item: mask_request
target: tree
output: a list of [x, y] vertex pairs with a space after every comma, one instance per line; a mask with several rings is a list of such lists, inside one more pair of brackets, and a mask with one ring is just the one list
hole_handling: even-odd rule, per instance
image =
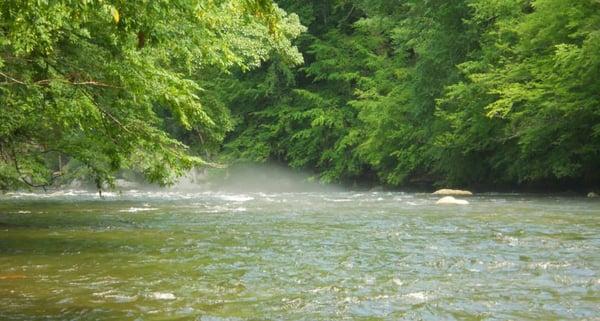
[[[227, 158], [236, 161], [273, 161], [285, 163], [295, 168], [309, 169], [315, 172], [325, 181], [338, 181], [342, 179], [350, 179], [363, 172], [352, 153], [352, 143], [348, 138], [349, 130], [353, 128], [357, 112], [346, 104], [352, 95], [355, 81], [360, 75], [354, 70], [366, 61], [344, 56], [354, 51], [362, 39], [351, 34], [351, 26], [363, 13], [348, 2], [337, 3], [333, 1], [311, 1], [300, 3], [285, 0], [281, 5], [300, 13], [302, 22], [307, 25], [310, 33], [302, 36], [298, 40], [306, 59], [305, 66], [294, 69], [280, 59], [275, 59], [261, 69], [229, 81], [236, 90], [224, 95], [238, 122], [238, 128], [231, 136], [225, 147]], [[365, 58], [361, 52], [355, 55]], [[342, 32], [338, 29], [347, 29]]]
[[372, 180], [393, 186], [419, 185], [496, 186], [535, 184], [546, 186], [573, 182], [596, 186], [600, 180], [600, 53], [599, 48], [600, 2], [593, 0], [571, 2], [559, 0], [477, 0], [441, 1], [330, 0], [326, 1], [283, 1], [282, 6], [299, 13], [309, 32], [298, 39], [307, 63], [303, 67], [294, 69], [276, 59], [256, 71], [228, 80], [235, 92], [219, 94], [237, 118], [237, 128], [227, 140], [226, 151], [231, 159], [250, 161], [276, 161], [313, 171], [324, 181]]
[[188, 132], [200, 133], [217, 141], [223, 136], [219, 126], [227, 126], [226, 115], [220, 107], [202, 103], [203, 89], [200, 85], [203, 72], [226, 72], [234, 67], [243, 70], [255, 68], [274, 53], [292, 63], [298, 63], [303, 59], [290, 41], [302, 31], [297, 16], [287, 14], [270, 1], [252, 0], [105, 1], [101, 0], [12, 1], [0, 2], [0, 189], [48, 185], [61, 173], [52, 162], [59, 155], [81, 164], [98, 185], [111, 182], [117, 170], [127, 168], [141, 171], [149, 181], [167, 185], [187, 170], [206, 161], [189, 153], [188, 147], [167, 133], [164, 115], [170, 115], [179, 127]]
[[600, 23], [600, 4], [595, 1], [580, 1], [573, 4], [558, 0], [517, 1], [507, 0], [493, 3], [485, 1], [472, 1], [474, 12], [470, 22], [479, 26], [484, 31], [480, 39], [481, 53], [459, 66], [467, 79], [449, 87], [439, 105], [439, 115], [450, 127], [439, 136], [438, 143], [446, 152], [441, 162], [452, 180], [470, 183], [479, 179], [511, 184], [573, 181], [592, 186], [600, 180], [600, 74], [600, 35], [597, 28]]

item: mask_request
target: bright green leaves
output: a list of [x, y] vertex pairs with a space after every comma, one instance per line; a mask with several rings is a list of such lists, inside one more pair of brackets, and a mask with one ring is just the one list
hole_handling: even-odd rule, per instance
[[50, 184], [58, 155], [71, 162], [71, 173], [81, 166], [87, 168], [86, 175], [98, 184], [110, 183], [118, 170], [125, 168], [140, 171], [152, 182], [167, 184], [193, 166], [205, 164], [204, 160], [191, 154], [187, 146], [173, 138], [172, 134], [189, 143], [200, 141], [192, 152], [205, 154], [216, 149], [231, 125], [227, 110], [201, 87], [211, 87], [204, 75], [228, 72], [233, 68], [248, 69], [257, 67], [270, 56], [276, 54], [295, 62], [302, 60], [290, 40], [304, 30], [294, 15], [288, 15], [270, 1], [229, 0], [225, 1], [198, 0], [158, 1], [109, 1], [101, 0], [79, 1], [5, 1], [0, 4], [0, 105], [2, 109], [0, 128], [0, 184], [2, 188]]
[[[478, 149], [483, 162], [489, 162], [489, 176], [502, 177], [507, 181], [528, 182], [566, 179], [593, 180], [591, 173], [597, 172], [600, 147], [598, 140], [594, 138], [594, 127], [600, 119], [593, 111], [598, 105], [597, 89], [599, 85], [598, 73], [589, 66], [597, 66], [597, 44], [591, 45], [591, 38], [597, 38], [597, 32], [590, 26], [598, 24], [600, 4], [589, 1], [571, 3], [555, 0], [540, 0], [531, 2], [531, 7], [524, 2], [521, 10], [495, 16], [491, 26], [483, 20], [477, 21], [485, 27], [482, 37], [483, 48], [478, 58], [462, 66], [470, 82], [457, 86], [452, 86], [439, 104], [446, 109], [459, 101], [465, 101], [461, 108], [440, 114], [452, 124], [453, 137], [463, 137], [467, 134], [476, 136], [484, 148]], [[513, 4], [507, 0], [493, 3], [475, 1], [472, 5], [476, 10], [474, 19], [478, 19], [497, 9], [498, 4], [510, 9]], [[465, 149], [475, 145], [473, 141], [459, 141], [455, 146]], [[480, 118], [482, 114], [502, 120]], [[583, 54], [587, 49], [596, 56]]]
[[111, 5], [108, 5], [106, 6], [115, 23], [118, 24], [120, 20], [120, 15], [118, 9]]

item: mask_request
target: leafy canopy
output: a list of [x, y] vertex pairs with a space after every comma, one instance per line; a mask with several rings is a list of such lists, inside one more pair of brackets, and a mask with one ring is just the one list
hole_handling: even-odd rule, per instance
[[532, 184], [542, 185], [558, 184], [599, 185], [600, 173], [600, 3], [595, 0], [568, 1], [560, 0], [466, 0], [452, 1], [317, 0], [301, 2], [282, 1], [281, 6], [299, 13], [309, 32], [300, 37], [299, 46], [306, 59], [305, 66], [293, 70], [276, 60], [250, 74], [232, 80], [235, 91], [221, 95], [240, 123], [227, 142], [226, 152], [230, 159], [257, 161], [277, 161], [313, 171], [324, 181], [370, 181], [396, 186], [422, 184], [426, 185], [485, 186]]
[[[98, 185], [111, 181], [118, 169], [129, 168], [143, 172], [150, 181], [168, 185], [186, 170], [206, 161], [189, 153], [188, 147], [167, 133], [163, 115], [171, 115], [178, 127], [188, 132], [218, 132], [221, 119], [213, 119], [220, 114], [209, 104], [202, 104], [203, 91], [198, 80], [204, 72], [227, 72], [234, 67], [243, 70], [254, 69], [274, 53], [293, 64], [302, 62], [302, 57], [290, 41], [303, 30], [296, 15], [288, 15], [268, 0], [178, 0], [174, 1], [122, 0], [25, 0], [8, 0], [0, 2], [0, 189], [50, 184], [55, 178], [63, 174], [55, 165], [57, 157], [63, 157], [85, 169]], [[212, 135], [218, 140], [222, 135]]]

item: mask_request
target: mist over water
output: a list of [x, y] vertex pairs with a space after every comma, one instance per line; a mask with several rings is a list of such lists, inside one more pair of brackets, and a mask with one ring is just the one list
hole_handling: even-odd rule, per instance
[[278, 170], [245, 169], [232, 170], [228, 175], [198, 184], [189, 182], [165, 190], [138, 186], [117, 192], [107, 192], [102, 200], [95, 191], [67, 190], [43, 194], [15, 193], [0, 196], [0, 320], [91, 320], [413, 320], [417, 319], [516, 320], [597, 319], [600, 311], [600, 201], [566, 197], [493, 194], [470, 197], [468, 206], [436, 206], [437, 197], [422, 193], [347, 191], [304, 181], [307, 176]]
[[116, 179], [115, 188], [103, 187], [101, 195], [94, 185], [76, 180], [66, 185], [50, 188], [46, 191], [19, 191], [0, 194], [0, 200], [22, 199], [87, 200], [99, 199], [114, 200], [138, 199], [146, 197], [160, 199], [187, 199], [203, 195], [218, 194], [224, 195], [229, 194], [278, 193], [316, 193], [341, 192], [347, 190], [341, 186], [321, 183], [310, 174], [273, 164], [265, 165], [241, 165], [217, 170], [197, 169], [191, 171], [172, 186], [162, 187], [142, 181], [127, 180], [122, 178]]
[[196, 171], [189, 174], [185, 177], [177, 184], [169, 189], [173, 190], [186, 191], [200, 189], [207, 191], [238, 192], [237, 193], [247, 192], [251, 193], [258, 192], [322, 192], [343, 191], [342, 187], [331, 184], [321, 184], [309, 174], [282, 166], [271, 164], [262, 165], [258, 164], [253, 165], [249, 164], [245, 165], [240, 165], [221, 170], [216, 174], [212, 175]]

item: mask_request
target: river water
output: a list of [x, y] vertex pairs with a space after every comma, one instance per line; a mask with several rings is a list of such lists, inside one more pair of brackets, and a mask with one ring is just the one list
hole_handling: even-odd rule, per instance
[[427, 194], [375, 192], [271, 193], [238, 193], [128, 192], [124, 194], [109, 194], [103, 200], [91, 193], [72, 191], [41, 195], [20, 193], [0, 197], [0, 320], [10, 320], [348, 320], [600, 320], [600, 200], [548, 196], [484, 195], [469, 198], [470, 206], [435, 205], [437, 198]]

